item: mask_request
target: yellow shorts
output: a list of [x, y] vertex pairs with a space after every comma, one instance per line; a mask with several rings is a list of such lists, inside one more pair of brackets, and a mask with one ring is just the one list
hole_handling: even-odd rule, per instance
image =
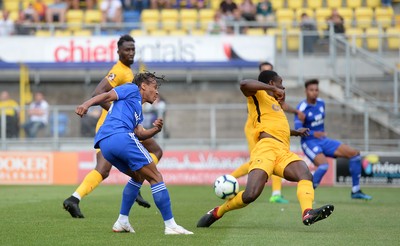
[[254, 149], [251, 153], [250, 159], [251, 163], [250, 162], [249, 172], [254, 169], [261, 169], [265, 171], [268, 175], [269, 178], [273, 174], [279, 176], [283, 178], [284, 169], [292, 162], [302, 160], [299, 156], [294, 153], [290, 151], [289, 147], [282, 143], [277, 140], [270, 138], [264, 138], [258, 141]]

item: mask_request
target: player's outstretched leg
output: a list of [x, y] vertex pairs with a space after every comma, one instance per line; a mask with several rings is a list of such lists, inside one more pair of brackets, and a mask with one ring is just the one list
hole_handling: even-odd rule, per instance
[[358, 155], [354, 156], [349, 159], [349, 170], [351, 174], [352, 178], [352, 188], [351, 197], [352, 199], [371, 200], [373, 196], [370, 196], [362, 192], [360, 188], [359, 182], [361, 175], [361, 168], [362, 170], [361, 163], [361, 157], [358, 153]]
[[79, 205], [79, 199], [73, 196], [70, 196], [70, 197], [65, 200], [64, 199], [63, 205], [64, 209], [69, 212], [72, 217], [75, 218], [84, 218], [84, 217], [80, 210]]
[[304, 211], [303, 216], [303, 224], [308, 226], [316, 222], [324, 219], [331, 215], [334, 209], [334, 206], [332, 205], [326, 205], [316, 209], [309, 209]]

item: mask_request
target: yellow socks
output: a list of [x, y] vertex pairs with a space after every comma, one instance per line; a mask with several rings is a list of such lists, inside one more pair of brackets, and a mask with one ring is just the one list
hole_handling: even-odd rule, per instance
[[273, 196], [275, 194], [279, 194], [279, 195], [281, 194], [282, 184], [282, 178], [278, 176], [274, 175], [271, 175], [272, 185], [272, 192]]
[[248, 205], [243, 202], [242, 197], [244, 191], [240, 191], [235, 197], [230, 200], [226, 201], [223, 205], [220, 206], [217, 212], [217, 216], [220, 217], [222, 217], [225, 213], [233, 210], [242, 208]]
[[82, 182], [77, 189], [76, 191], [79, 195], [81, 199], [82, 198], [90, 193], [101, 183], [103, 179], [101, 174], [96, 170], [92, 170], [92, 171], [88, 173]]
[[250, 168], [250, 161], [247, 162], [243, 164], [232, 172], [231, 175], [236, 178], [238, 178], [248, 174], [249, 166]]
[[301, 209], [303, 214], [306, 209], [311, 209], [314, 198], [314, 191], [312, 182], [308, 180], [301, 180], [298, 182], [297, 189], [297, 196], [300, 203]]
[[155, 154], [153, 153], [149, 153], [152, 158], [154, 163], [157, 165], [159, 161], [159, 160]]

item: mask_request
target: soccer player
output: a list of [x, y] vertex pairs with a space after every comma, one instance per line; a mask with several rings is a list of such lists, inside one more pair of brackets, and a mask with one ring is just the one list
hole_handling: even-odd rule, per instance
[[302, 101], [298, 104], [297, 109], [301, 111], [306, 115], [306, 119], [300, 119], [296, 116], [294, 120], [296, 129], [302, 127], [310, 128], [310, 136], [302, 137], [301, 140], [301, 146], [305, 154], [317, 167], [317, 169], [313, 176], [313, 187], [317, 188], [328, 169], [327, 156], [332, 158], [341, 157], [349, 158], [349, 167], [352, 178], [352, 187], [351, 198], [358, 199], [371, 200], [372, 197], [363, 193], [360, 189], [359, 181], [361, 174], [361, 159], [359, 151], [339, 142], [339, 141], [328, 138], [324, 129], [325, 107], [325, 103], [322, 99], [318, 98], [319, 94], [319, 81], [315, 79], [305, 81], [305, 87], [306, 99]]
[[[274, 203], [278, 203], [285, 204], [289, 203], [289, 201], [283, 198], [281, 193], [282, 185], [282, 178], [275, 175], [271, 175], [272, 184], [271, 186], [272, 190], [272, 194], [268, 202]], [[248, 116], [245, 125], [244, 130], [248, 145], [249, 152], [252, 151], [256, 143], [253, 137], [254, 133], [254, 128], [250, 125], [252, 125], [252, 121], [248, 114]], [[230, 174], [236, 178], [238, 178], [247, 175], [250, 164], [250, 160], [239, 167]], [[287, 112], [296, 114], [300, 119], [304, 119], [304, 114], [300, 111], [293, 108], [285, 102], [282, 102], [281, 106], [284, 111]], [[273, 70], [273, 65], [268, 62], [264, 62], [259, 64], [259, 70], [260, 72], [264, 71]]]
[[[94, 91], [93, 96], [109, 91], [118, 86], [132, 81], [134, 76], [130, 66], [134, 63], [135, 49], [135, 41], [130, 35], [122, 35], [117, 43], [119, 60], [97, 86]], [[63, 202], [63, 207], [75, 218], [84, 218], [84, 217], [79, 208], [79, 203], [81, 199], [92, 192], [102, 181], [108, 177], [112, 166], [103, 156], [99, 150], [96, 155], [96, 165], [95, 169], [88, 173], [82, 182], [73, 194]], [[162, 151], [160, 147], [153, 138], [149, 138], [142, 143], [149, 152], [156, 165], [162, 156]], [[96, 133], [103, 123], [111, 103], [103, 103], [101, 106], [103, 107], [102, 114], [98, 121], [96, 128]], [[142, 198], [139, 193], [137, 200], [138, 204], [144, 207], [150, 207], [150, 204]]]
[[291, 131], [287, 118], [280, 105], [280, 101], [284, 100], [284, 88], [282, 84], [282, 79], [275, 71], [264, 71], [259, 74], [258, 80], [243, 80], [240, 84], [240, 88], [242, 92], [247, 98], [248, 114], [252, 120], [255, 134], [253, 136], [256, 144], [250, 156], [250, 164], [246, 186], [244, 191], [240, 191], [235, 197], [227, 201], [223, 204], [211, 210], [198, 221], [197, 227], [208, 227], [218, 220], [226, 213], [233, 210], [242, 208], [256, 200], [263, 191], [265, 183], [272, 174], [279, 176], [293, 182], [298, 182], [297, 187], [297, 196], [301, 207], [303, 224], [310, 225], [320, 220], [327, 218], [333, 211], [333, 205], [326, 205], [317, 209], [312, 209], [312, 205], [314, 198], [314, 190], [312, 186], [312, 176], [305, 162], [294, 153], [290, 151], [290, 135], [297, 136], [306, 136], [309, 129], [305, 128]]
[[[160, 212], [165, 223], [165, 234], [193, 234], [193, 233], [176, 224], [172, 214], [170, 198], [169, 194], [162, 177], [149, 153], [139, 141], [144, 140], [152, 137], [162, 130], [163, 123], [162, 119], [158, 119], [153, 123], [154, 127], [149, 129], [144, 129], [141, 124], [143, 120], [142, 108], [142, 104], [146, 102], [151, 104], [157, 99], [158, 93], [158, 77], [151, 73], [138, 73], [134, 78], [133, 83], [129, 83], [116, 87], [108, 92], [100, 94], [86, 101], [76, 108], [76, 113], [81, 116], [87, 113], [88, 108], [94, 105], [114, 101], [103, 124], [98, 131], [95, 137], [95, 148], [100, 148], [106, 160], [113, 165], [120, 171], [128, 175], [132, 178], [129, 182], [131, 188], [128, 194], [124, 188], [124, 197], [131, 198], [133, 202], [139, 193], [142, 183], [146, 180], [150, 183], [154, 201]], [[128, 217], [130, 208], [124, 208], [124, 203], [120, 208], [128, 213], [121, 213], [117, 221], [114, 225], [113, 229], [123, 230], [134, 233], [133, 229], [129, 222]]]

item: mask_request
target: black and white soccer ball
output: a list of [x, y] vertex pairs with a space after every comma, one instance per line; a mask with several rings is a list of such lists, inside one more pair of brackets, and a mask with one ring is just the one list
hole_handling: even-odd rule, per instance
[[239, 190], [239, 184], [236, 178], [230, 175], [226, 174], [221, 176], [216, 179], [214, 185], [214, 189], [215, 193], [219, 198], [227, 200], [232, 198], [238, 194]]

